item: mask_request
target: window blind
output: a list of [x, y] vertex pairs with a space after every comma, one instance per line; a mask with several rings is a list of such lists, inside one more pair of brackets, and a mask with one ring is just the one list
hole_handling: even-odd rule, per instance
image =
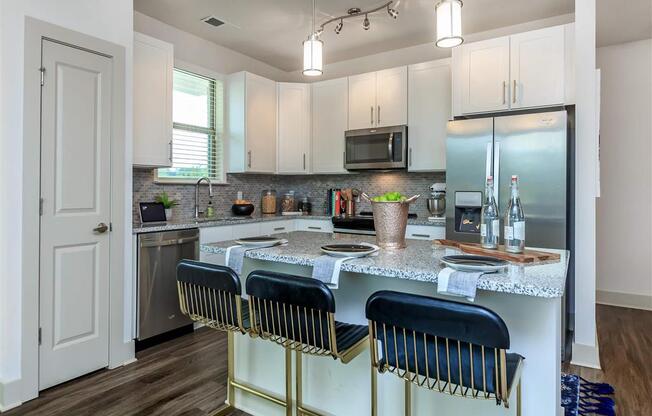
[[222, 81], [214, 79], [176, 68], [173, 75], [173, 126], [172, 149], [172, 167], [158, 170], [158, 179], [184, 181], [207, 177], [217, 181], [223, 181], [223, 117], [224, 87]]

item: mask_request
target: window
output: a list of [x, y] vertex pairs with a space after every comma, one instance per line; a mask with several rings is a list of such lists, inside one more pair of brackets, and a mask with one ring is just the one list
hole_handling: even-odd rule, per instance
[[222, 81], [180, 69], [175, 68], [173, 75], [173, 129], [172, 152], [172, 168], [158, 169], [158, 179], [165, 181], [175, 181], [179, 182], [192, 181], [205, 176], [217, 182], [224, 182], [223, 155], [223, 102], [224, 98]]

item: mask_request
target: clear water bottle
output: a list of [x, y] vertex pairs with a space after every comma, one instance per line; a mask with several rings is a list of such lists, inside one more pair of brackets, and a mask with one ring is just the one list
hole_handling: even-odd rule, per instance
[[525, 246], [525, 219], [519, 195], [518, 182], [518, 176], [514, 175], [511, 179], [511, 195], [509, 204], [505, 214], [504, 225], [504, 236], [505, 250], [514, 253], [523, 253]]
[[487, 179], [484, 202], [483, 203], [481, 213], [481, 247], [489, 249], [498, 249], [500, 231], [500, 221], [499, 212], [493, 193], [494, 184], [493, 177], [489, 176]]

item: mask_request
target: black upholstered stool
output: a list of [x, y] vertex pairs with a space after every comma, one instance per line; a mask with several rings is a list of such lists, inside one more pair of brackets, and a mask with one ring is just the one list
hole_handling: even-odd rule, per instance
[[368, 328], [364, 325], [356, 325], [335, 321], [335, 301], [331, 290], [321, 281], [305, 277], [261, 271], [254, 271], [247, 277], [246, 290], [249, 297], [249, 302], [252, 332], [264, 339], [270, 340], [282, 346], [288, 351], [294, 350], [296, 354], [296, 415], [319, 415], [303, 406], [302, 401], [302, 353], [320, 356], [330, 356], [347, 364], [367, 347]]
[[241, 297], [241, 284], [238, 275], [228, 267], [188, 260], [182, 260], [177, 267], [177, 284], [181, 311], [193, 320], [214, 329], [227, 332], [228, 340], [227, 399], [225, 406], [219, 409], [213, 416], [225, 415], [231, 413], [235, 407], [235, 389], [237, 388], [285, 407], [287, 414], [292, 415], [291, 378], [291, 355], [286, 353], [286, 398], [280, 398], [261, 391], [249, 385], [240, 382], [235, 379], [234, 358], [234, 334], [238, 332], [244, 334], [249, 333], [251, 328], [248, 302]]
[[376, 394], [378, 373], [390, 372], [405, 380], [405, 415], [411, 415], [411, 384], [451, 395], [480, 399], [492, 399], [508, 408], [511, 391], [516, 387], [517, 416], [521, 414], [520, 405], [520, 375], [523, 357], [514, 353], [507, 353], [510, 343], [508, 330], [503, 320], [494, 312], [484, 307], [417, 295], [388, 291], [378, 291], [367, 300], [366, 315], [369, 321], [372, 373], [372, 416], [377, 414]]

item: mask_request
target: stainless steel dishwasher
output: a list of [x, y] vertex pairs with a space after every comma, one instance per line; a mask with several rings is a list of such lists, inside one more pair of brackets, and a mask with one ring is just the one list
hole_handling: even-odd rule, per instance
[[176, 268], [179, 261], [183, 259], [198, 259], [199, 253], [199, 230], [195, 229], [148, 233], [138, 235], [138, 282], [137, 331], [136, 336], [139, 341], [191, 324], [191, 320], [181, 313], [178, 298], [178, 291], [176, 283]]

